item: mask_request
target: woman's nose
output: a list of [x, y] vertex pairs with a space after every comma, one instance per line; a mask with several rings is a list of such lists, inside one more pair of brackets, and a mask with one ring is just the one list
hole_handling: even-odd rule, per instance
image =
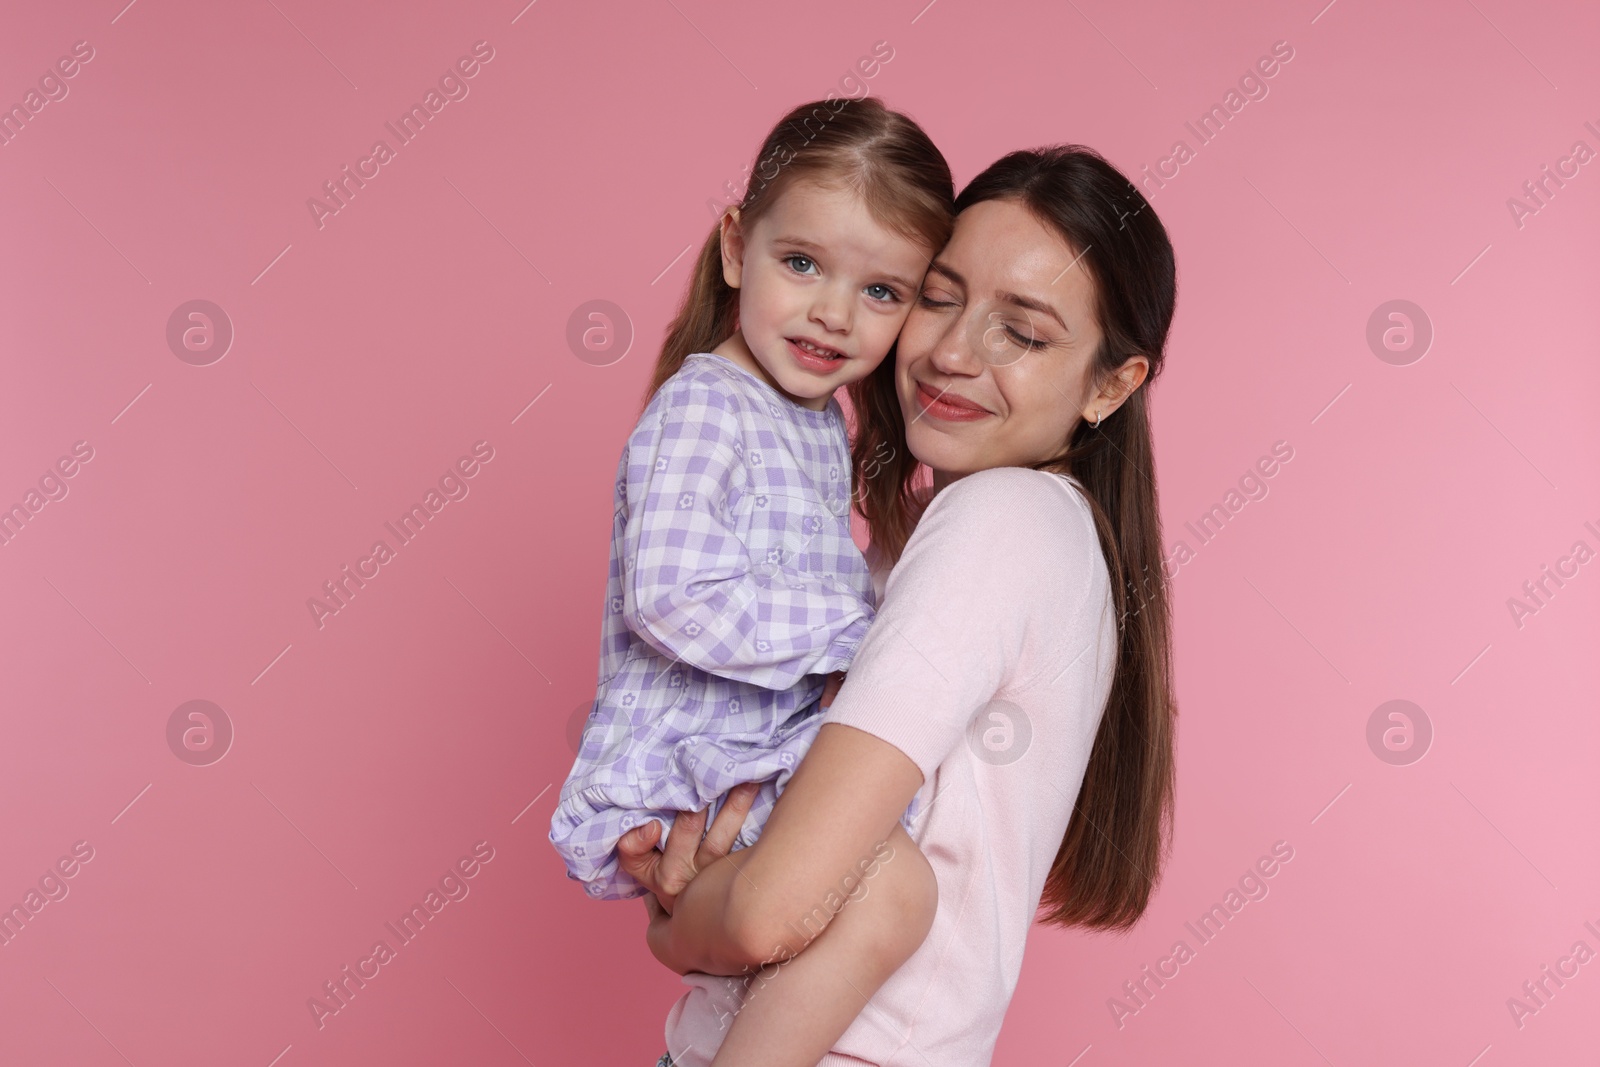
[[952, 319], [932, 350], [930, 361], [936, 369], [945, 374], [970, 376], [980, 373], [983, 363], [979, 354], [972, 349], [973, 332], [969, 314]]

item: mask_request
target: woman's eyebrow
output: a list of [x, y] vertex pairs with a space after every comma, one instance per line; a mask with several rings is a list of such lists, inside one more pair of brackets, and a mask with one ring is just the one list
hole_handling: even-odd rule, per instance
[[[1038, 311], [1051, 317], [1064, 329], [1069, 329], [1060, 314], [1050, 305], [1042, 301], [1009, 291], [997, 290], [996, 296], [998, 300], [1025, 308]], [[929, 266], [929, 274], [938, 273], [963, 288], [968, 288], [967, 278], [940, 261], [936, 260]]]
[[1045, 302], [1008, 291], [997, 291], [996, 297], [1003, 302], [1011, 303], [1021, 307], [1037, 311], [1050, 316], [1064, 329], [1069, 329], [1060, 314], [1051, 306]]

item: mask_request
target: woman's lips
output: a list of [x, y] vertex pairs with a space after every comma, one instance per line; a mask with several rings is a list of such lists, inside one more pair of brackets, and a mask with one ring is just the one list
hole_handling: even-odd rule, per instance
[[991, 414], [988, 410], [954, 393], [935, 391], [920, 381], [916, 383], [916, 399], [924, 414], [946, 421], [972, 421], [986, 417]]
[[830, 375], [836, 373], [848, 359], [837, 350], [802, 339], [807, 344], [831, 354], [823, 355], [812, 349], [803, 346], [793, 338], [785, 338], [786, 344], [793, 358], [803, 368], [822, 375]]

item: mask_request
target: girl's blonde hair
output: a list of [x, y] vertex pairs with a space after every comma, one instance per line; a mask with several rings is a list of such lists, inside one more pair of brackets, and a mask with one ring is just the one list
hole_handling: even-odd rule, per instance
[[[891, 230], [928, 246], [931, 256], [947, 242], [952, 227], [954, 190], [949, 166], [918, 123], [868, 96], [859, 100], [843, 98], [805, 103], [784, 116], [765, 138], [756, 159], [748, 187], [738, 207], [740, 224], [748, 231], [771, 208], [786, 187], [800, 177], [847, 186], [860, 194], [872, 216]], [[680, 368], [688, 354], [710, 351], [733, 334], [737, 320], [738, 292], [724, 281], [719, 220], [702, 246], [683, 303], [669, 329], [646, 395], [646, 401]]]

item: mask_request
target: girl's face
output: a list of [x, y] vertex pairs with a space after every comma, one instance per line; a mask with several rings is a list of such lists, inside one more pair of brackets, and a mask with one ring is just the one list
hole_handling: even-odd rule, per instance
[[800, 177], [783, 189], [768, 211], [746, 229], [732, 211], [724, 216], [722, 232], [723, 267], [726, 283], [739, 290], [739, 330], [714, 350], [759, 376], [800, 405], [817, 410], [825, 408], [836, 389], [870, 375], [888, 353], [907, 316], [933, 249], [892, 231], [874, 219], [857, 193], [848, 189]]
[[896, 384], [911, 454], [934, 470], [938, 486], [973, 471], [1002, 466], [1029, 466], [1061, 455], [1080, 417], [1094, 422], [1097, 407], [1106, 418], [1146, 376], [1148, 359], [1135, 355], [1103, 389], [1091, 389], [1090, 372], [1102, 332], [1095, 315], [1096, 285], [1078, 261], [1079, 252], [1017, 200], [990, 200], [971, 205], [958, 216], [951, 239], [929, 267], [917, 305], [908, 315], [897, 349]]

